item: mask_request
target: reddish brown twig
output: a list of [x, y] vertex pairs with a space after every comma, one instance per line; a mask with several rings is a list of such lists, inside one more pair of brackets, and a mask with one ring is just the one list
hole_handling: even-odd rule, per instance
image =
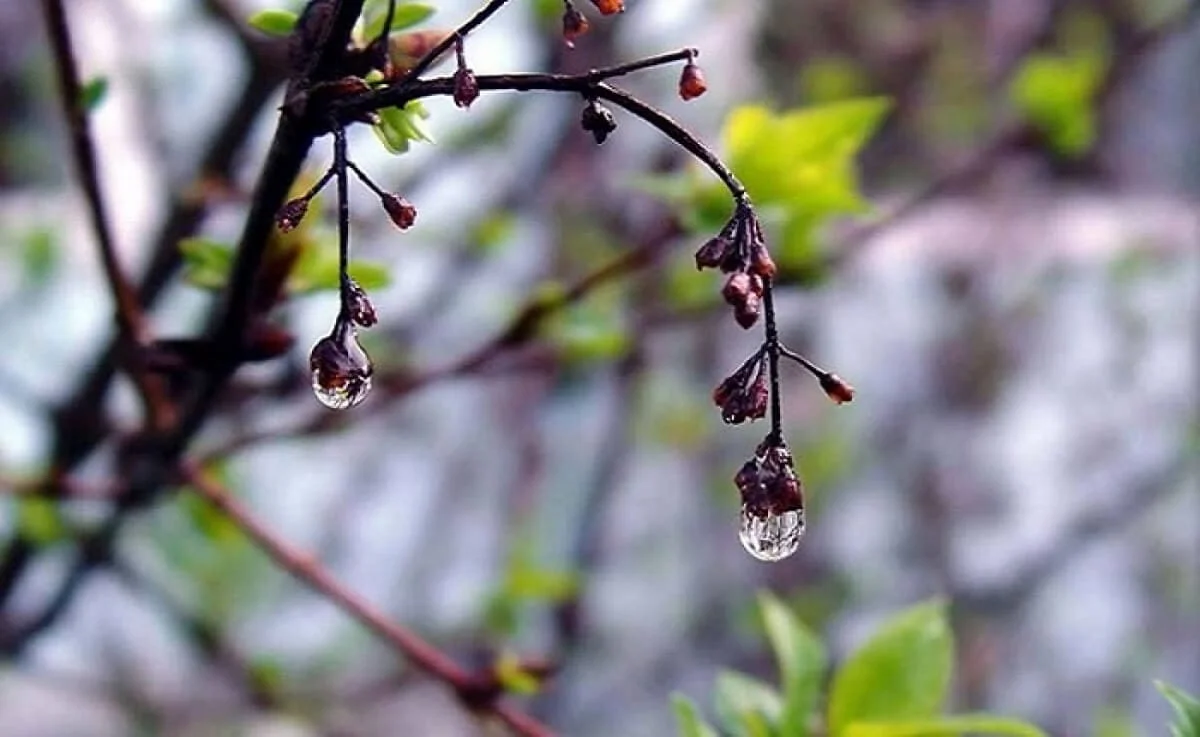
[[255, 518], [251, 511], [234, 498], [225, 488], [193, 462], [184, 462], [181, 466], [182, 475], [191, 486], [209, 502], [219, 509], [267, 555], [296, 578], [321, 594], [371, 631], [424, 672], [448, 685], [473, 708], [496, 717], [516, 734], [525, 737], [552, 737], [553, 731], [532, 717], [494, 698], [478, 698], [479, 677], [465, 670], [446, 655], [411, 631], [391, 621], [379, 610], [347, 589], [320, 563], [282, 540]]

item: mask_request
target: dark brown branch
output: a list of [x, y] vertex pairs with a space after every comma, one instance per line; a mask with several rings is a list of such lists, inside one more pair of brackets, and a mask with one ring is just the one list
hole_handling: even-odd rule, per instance
[[[97, 159], [90, 127], [89, 112], [86, 108], [68, 24], [62, 0], [43, 0], [43, 5], [62, 105], [71, 139], [72, 153], [84, 193], [93, 232], [96, 238], [104, 273], [113, 297], [120, 335], [131, 352], [148, 341], [145, 319], [136, 295], [119, 262], [101, 187]], [[131, 356], [130, 373], [139, 391], [150, 427], [163, 428], [171, 421], [172, 410], [161, 383], [136, 367], [137, 357]]]
[[318, 561], [294, 548], [276, 536], [254, 517], [252, 513], [195, 464], [185, 463], [182, 468], [183, 476], [199, 494], [220, 510], [267, 555], [296, 578], [322, 595], [360, 623], [427, 674], [445, 683], [473, 707], [495, 716], [516, 734], [528, 737], [551, 737], [551, 730], [531, 717], [496, 699], [472, 699], [478, 679], [444, 654], [412, 632], [388, 619], [384, 614], [346, 588]]

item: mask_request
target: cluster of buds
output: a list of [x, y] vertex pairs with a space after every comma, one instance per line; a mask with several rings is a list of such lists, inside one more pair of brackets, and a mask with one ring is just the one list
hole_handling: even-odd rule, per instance
[[738, 424], [763, 418], [766, 414], [769, 400], [767, 358], [765, 351], [761, 349], [720, 383], [713, 391], [713, 401], [720, 408], [724, 422], [731, 424]]
[[754, 325], [760, 316], [763, 292], [776, 272], [776, 267], [767, 250], [758, 218], [747, 204], [739, 204], [734, 214], [718, 234], [700, 247], [694, 255], [697, 269], [718, 268], [729, 276], [722, 290], [725, 301], [733, 307], [738, 324], [747, 329]]
[[754, 457], [745, 463], [735, 476], [734, 482], [741, 495], [743, 508], [748, 515], [759, 519], [792, 511], [802, 511], [804, 507], [802, 485], [795, 471], [793, 456], [785, 442], [773, 434], [766, 437], [758, 447]]
[[586, 104], [581, 115], [580, 125], [583, 130], [591, 133], [597, 144], [603, 144], [612, 132], [616, 130], [617, 124], [615, 118], [610, 110], [592, 98]]

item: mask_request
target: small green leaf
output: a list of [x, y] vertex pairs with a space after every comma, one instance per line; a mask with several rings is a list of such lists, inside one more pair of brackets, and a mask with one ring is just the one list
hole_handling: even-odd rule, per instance
[[806, 735], [810, 716], [816, 709], [827, 658], [823, 645], [778, 599], [767, 591], [759, 594], [759, 604], [765, 628], [781, 673], [784, 697], [784, 706], [780, 724], [781, 733], [792, 736]]
[[676, 717], [680, 737], [718, 737], [718, 733], [704, 721], [693, 702], [683, 695], [678, 693], [672, 695], [672, 704]]
[[759, 725], [765, 725], [767, 735], [773, 726], [777, 724], [783, 710], [783, 702], [778, 692], [771, 686], [747, 675], [732, 671], [722, 671], [717, 675], [715, 691], [715, 705], [718, 718], [726, 730], [740, 737], [756, 737]]
[[60, 261], [60, 245], [56, 234], [52, 229], [45, 227], [36, 227], [23, 236], [20, 243], [23, 272], [28, 285], [36, 287], [45, 285], [56, 270]]
[[225, 243], [206, 238], [196, 237], [181, 240], [179, 246], [184, 262], [184, 276], [187, 281], [197, 287], [208, 289], [217, 289], [223, 287], [227, 281], [232, 266], [233, 256], [233, 247]]
[[838, 734], [848, 737], [957, 737], [961, 735], [993, 735], [1009, 737], [1046, 737], [1045, 733], [1035, 726], [1019, 720], [984, 714], [967, 714], [930, 719], [869, 722], [855, 722]]
[[1171, 727], [1172, 737], [1200, 737], [1200, 701], [1171, 685], [1161, 681], [1155, 681], [1155, 686], [1168, 701], [1174, 709], [1176, 717]]
[[[420, 24], [432, 16], [436, 11], [435, 7], [422, 3], [413, 2], [397, 4], [390, 32], [402, 31]], [[373, 39], [379, 36], [386, 20], [386, 3], [374, 3], [364, 11], [364, 16], [368, 19], [364, 26], [363, 37], [367, 39]]]
[[58, 505], [48, 499], [30, 497], [21, 499], [18, 504], [18, 529], [23, 537], [37, 546], [48, 546], [61, 540], [67, 535], [68, 530]]
[[389, 153], [398, 154], [407, 152], [411, 141], [435, 142], [422, 123], [429, 115], [417, 100], [403, 107], [391, 107], [378, 110], [379, 122], [373, 126], [373, 129]]
[[949, 687], [953, 657], [953, 638], [946, 619], [945, 606], [941, 600], [934, 600], [906, 610], [885, 623], [876, 634], [847, 661], [835, 676], [831, 687], [828, 722], [831, 736], [845, 735], [849, 725], [861, 721], [930, 719], [938, 715]]
[[1090, 148], [1096, 136], [1094, 101], [1105, 74], [1106, 64], [1102, 56], [1093, 52], [1083, 52], [1070, 55], [1058, 54], [1036, 54], [1029, 56], [1015, 76], [1010, 89], [1010, 96], [1014, 104], [1030, 122], [1044, 134], [1055, 149], [1068, 156], [1080, 155]]
[[536, 694], [540, 689], [540, 682], [537, 677], [525, 670], [519, 658], [514, 653], [506, 652], [498, 657], [493, 666], [493, 671], [504, 690], [510, 693], [525, 695]]
[[291, 34], [298, 19], [298, 15], [291, 11], [280, 9], [268, 9], [256, 13], [248, 19], [248, 25], [265, 34], [273, 36], [287, 36]]
[[79, 92], [80, 96], [80, 104], [85, 112], [89, 112], [93, 111], [98, 107], [105, 97], [108, 90], [108, 78], [100, 76], [89, 80], [82, 85]]

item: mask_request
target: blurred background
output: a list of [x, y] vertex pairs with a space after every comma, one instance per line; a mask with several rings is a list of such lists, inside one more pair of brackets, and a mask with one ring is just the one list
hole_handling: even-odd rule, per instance
[[[351, 131], [351, 155], [380, 182], [418, 205], [418, 226], [399, 234], [363, 189], [354, 191], [355, 256], [387, 267], [390, 285], [372, 292], [382, 322], [363, 337], [380, 375], [366, 403], [342, 414], [318, 407], [307, 385], [307, 348], [328, 331], [337, 307], [333, 293], [299, 294], [279, 310], [298, 342], [288, 357], [241, 371], [192, 447], [275, 531], [325, 562], [347, 585], [467, 664], [507, 653], [550, 660], [560, 671], [527, 708], [569, 736], [672, 734], [668, 694], [679, 690], [706, 704], [716, 672], [727, 667], [777, 679], [754, 612], [754, 592], [773, 589], [843, 658], [889, 613], [934, 595], [948, 599], [957, 645], [954, 709], [998, 711], [1031, 720], [1055, 735], [1165, 735], [1169, 709], [1151, 685], [1157, 677], [1200, 692], [1200, 428], [1197, 411], [1200, 268], [1200, 29], [1175, 0], [630, 0], [624, 16], [593, 20], [593, 30], [568, 51], [556, 31], [562, 3], [522, 0], [470, 38], [467, 57], [477, 73], [584, 70], [687, 46], [699, 47], [710, 93], [686, 105], [676, 97], [677, 69], [652, 70], [621, 81], [721, 150], [723, 121], [745, 103], [781, 110], [886, 95], [893, 106], [858, 158], [863, 211], [824, 224], [813, 243], [780, 254], [783, 339], [856, 385], [855, 403], [834, 407], [799, 370], [784, 377], [784, 418], [809, 502], [809, 529], [798, 554], [778, 564], [757, 563], [740, 548], [734, 472], [766, 432], [760, 425], [724, 427], [710, 390], [758, 345], [718, 303], [719, 276], [695, 273], [691, 254], [706, 237], [662, 184], [704, 177], [666, 139], [628, 115], [603, 148], [578, 129], [579, 100], [551, 95], [485, 95], [468, 113], [431, 99], [427, 126], [437, 141], [391, 157], [366, 129]], [[0, 488], [1, 735], [472, 735], [476, 729], [445, 689], [400, 663], [341, 612], [279, 571], [220, 516], [190, 495], [173, 494], [127, 521], [111, 546], [79, 572], [74, 541], [106, 516], [121, 443], [141, 417], [126, 378], [88, 393], [89, 373], [113, 336], [110, 302], [71, 166], [38, 4], [0, 3]], [[84, 75], [108, 80], [93, 119], [120, 256], [145, 285], [158, 335], [191, 335], [201, 328], [214, 295], [179, 276], [178, 241], [189, 236], [234, 243], [281, 103], [279, 46], [243, 26], [258, 4], [233, 0], [77, 0], [68, 6]], [[536, 295], [578, 283], [615, 260], [627, 266], [594, 284], [530, 338], [463, 371], [440, 373], [491, 342]], [[55, 501], [34, 493], [64, 448], [89, 437]], [[439, 0], [430, 27], [451, 28], [472, 12], [472, 2]], [[314, 177], [330, 160], [323, 140], [309, 157]], [[328, 209], [314, 233], [334, 247]], [[49, 611], [34, 635], [12, 635]]]

